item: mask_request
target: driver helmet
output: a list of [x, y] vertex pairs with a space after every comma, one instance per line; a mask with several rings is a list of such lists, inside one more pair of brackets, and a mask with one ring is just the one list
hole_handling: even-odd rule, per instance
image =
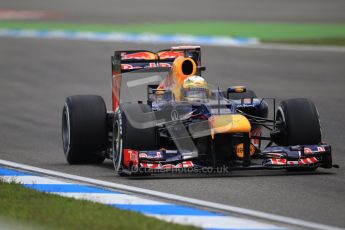
[[208, 88], [208, 84], [205, 79], [200, 76], [189, 76], [184, 80], [182, 85], [181, 92], [182, 98], [188, 101], [202, 101], [207, 99], [208, 97], [209, 90]]

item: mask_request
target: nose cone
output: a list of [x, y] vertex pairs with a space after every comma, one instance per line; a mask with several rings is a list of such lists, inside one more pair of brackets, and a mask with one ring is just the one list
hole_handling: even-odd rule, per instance
[[247, 118], [242, 115], [238, 114], [229, 114], [225, 115], [214, 115], [209, 118], [209, 123], [211, 130], [211, 136], [214, 136], [214, 134], [219, 133], [249, 133], [251, 129], [251, 127], [250, 123]]

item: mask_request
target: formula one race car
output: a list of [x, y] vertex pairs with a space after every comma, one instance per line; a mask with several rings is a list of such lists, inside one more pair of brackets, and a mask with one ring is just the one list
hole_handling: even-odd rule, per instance
[[[234, 86], [221, 89], [210, 84], [201, 75], [205, 68], [201, 66], [201, 52], [198, 46], [181, 46], [157, 52], [139, 50], [129, 51], [116, 51], [112, 59], [112, 111], [107, 112], [105, 102], [99, 95], [79, 95], [66, 98], [62, 118], [62, 131], [63, 147], [67, 162], [71, 164], [94, 163], [102, 163], [105, 158], [112, 159], [116, 172], [120, 175], [141, 175], [150, 173], [212, 170], [286, 169], [290, 171], [312, 171], [319, 167], [332, 168], [331, 146], [322, 142], [318, 112], [312, 100], [302, 98], [283, 100], [277, 110], [275, 98], [258, 98], [254, 92], [242, 86]], [[269, 117], [268, 107], [273, 107], [273, 111]]]

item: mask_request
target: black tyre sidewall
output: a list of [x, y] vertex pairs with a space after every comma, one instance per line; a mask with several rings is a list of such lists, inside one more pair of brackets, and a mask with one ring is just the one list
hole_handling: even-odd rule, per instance
[[[122, 112], [119, 108], [115, 113], [115, 117], [113, 125], [113, 138], [112, 142], [113, 156], [113, 163], [115, 171], [121, 176], [123, 175], [122, 172], [123, 166], [122, 162], [123, 152], [123, 130], [124, 126], [123, 125]], [[115, 143], [117, 138], [119, 143]]]
[[69, 133], [70, 138], [69, 149], [64, 148], [65, 155], [68, 163], [72, 164], [93, 163], [99, 163], [103, 162], [105, 157], [98, 155], [101, 152], [106, 150], [107, 135], [106, 118], [106, 107], [104, 101], [100, 96], [94, 95], [77, 95], [66, 98], [63, 113], [63, 119], [66, 119], [65, 113], [68, 112], [70, 128]]
[[298, 98], [296, 99], [291, 99], [282, 101], [281, 105], [278, 111], [283, 114], [285, 134], [284, 133], [283, 144], [288, 146], [297, 145], [316, 145], [321, 143], [321, 132], [318, 113], [316, 108], [314, 104], [311, 100], [303, 98]]
[[[126, 175], [121, 171], [124, 167], [123, 162], [123, 149], [142, 150], [153, 150], [157, 149], [157, 143], [156, 128], [154, 127], [149, 128], [145, 129], [138, 129], [132, 126], [126, 116], [124, 110], [124, 109], [128, 110], [125, 112], [136, 112], [135, 110], [140, 109], [138, 112], [152, 112], [151, 108], [147, 105], [143, 104], [136, 104], [134, 105], [120, 106], [115, 113], [115, 117], [113, 127], [113, 160], [115, 171], [117, 171], [118, 175], [122, 176]], [[118, 150], [116, 149], [115, 136], [115, 132], [116, 124], [118, 124], [120, 128], [118, 129], [119, 135], [119, 141]]]

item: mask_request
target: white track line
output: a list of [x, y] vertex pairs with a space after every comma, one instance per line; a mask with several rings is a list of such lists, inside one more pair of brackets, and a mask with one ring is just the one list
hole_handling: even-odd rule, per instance
[[52, 192], [52, 194], [56, 194], [61, 196], [73, 198], [77, 199], [88, 200], [100, 203], [107, 204], [129, 205], [144, 205], [148, 204], [153, 205], [166, 205], [167, 203], [160, 202], [152, 200], [146, 199], [141, 198], [134, 195], [121, 194], [91, 193], [78, 193], [56, 192]]
[[[236, 227], [237, 225], [236, 230], [245, 229], [245, 230], [250, 229], [259, 229], [261, 228], [267, 230], [267, 226], [259, 227], [256, 221], [246, 220], [245, 221], [241, 218], [235, 217], [229, 217], [225, 218], [221, 216], [217, 217], [212, 216], [208, 217], [209, 216], [203, 216], [201, 220], [200, 217], [196, 216], [188, 216], [188, 219], [184, 216], [178, 215], [148, 215], [165, 221], [187, 225], [196, 225], [206, 229], [213, 229], [217, 228], [222, 229], [226, 229], [230, 228], [227, 226], [235, 225]], [[278, 229], [273, 226], [272, 225], [272, 229]]]
[[[155, 205], [166, 205], [167, 203], [146, 199], [141, 198], [133, 195], [121, 194], [95, 193], [80, 193], [58, 192], [50, 192], [53, 194], [72, 198], [85, 200], [89, 200], [100, 203], [107, 204], [111, 204], [142, 205], [146, 204]], [[12, 182], [26, 185], [27, 184], [72, 184], [59, 180], [51, 179], [46, 177], [38, 176], [31, 176], [26, 175], [22, 176], [1, 176], [1, 179], [5, 182], [10, 183]]]
[[[130, 195], [107, 191], [109, 193], [87, 192], [73, 192], [75, 191], [58, 192], [66, 183], [60, 183], [65, 179], [54, 180], [55, 177], [50, 176], [50, 178], [41, 173], [35, 173], [36, 175], [31, 175], [28, 173], [20, 173], [23, 169], [14, 169], [10, 170], [6, 177], [6, 167], [0, 166], [0, 180], [10, 182], [14, 181], [26, 185], [36, 185], [42, 187], [53, 184], [55, 186], [47, 193], [49, 193], [72, 198], [85, 200], [102, 203], [106, 205], [112, 205], [118, 208], [127, 209], [141, 213], [145, 215], [155, 217], [165, 221], [177, 223], [185, 225], [193, 225], [197, 227], [212, 229], [218, 229], [222, 230], [229, 229], [243, 229], [250, 224], [252, 230], [256, 229], [257, 230], [281, 230], [286, 229], [272, 224], [261, 221], [248, 220], [248, 218], [243, 218], [221, 215], [209, 212], [197, 212], [202, 210], [194, 209], [195, 212], [185, 206], [174, 205], [171, 203], [164, 203], [137, 197], [136, 195]], [[68, 183], [66, 185], [77, 186], [85, 183], [75, 182]], [[152, 214], [152, 208], [162, 214]], [[95, 188], [100, 186], [89, 186], [88, 187]], [[163, 211], [167, 208], [166, 213]], [[4, 175], [2, 173], [5, 168]], [[171, 210], [169, 212], [169, 206]], [[187, 208], [187, 210], [182, 209]]]
[[324, 230], [326, 229], [333, 230], [339, 230], [343, 228], [340, 228], [311, 222], [293, 218], [258, 211], [227, 205], [206, 201], [182, 196], [161, 192], [137, 187], [104, 181], [99, 180], [55, 171], [40, 168], [18, 163], [8, 161], [4, 160], [0, 160], [0, 165], [4, 165], [7, 166], [44, 174], [57, 177], [69, 179], [92, 184], [100, 186], [122, 190], [151, 196], [155, 196], [161, 198], [205, 207], [220, 210], [232, 212], [240, 214], [282, 223], [301, 227]]
[[12, 182], [22, 184], [61, 184], [71, 184], [61, 181], [54, 180], [52, 179], [46, 178], [39, 176], [28, 176], [24, 175], [26, 176], [1, 176], [1, 177], [4, 181], [9, 183]]

